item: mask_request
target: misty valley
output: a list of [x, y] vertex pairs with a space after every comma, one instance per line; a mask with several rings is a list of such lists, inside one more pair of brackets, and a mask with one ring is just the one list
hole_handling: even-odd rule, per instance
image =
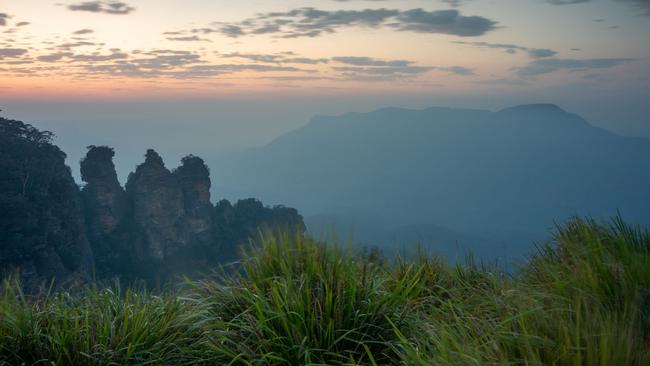
[[51, 0], [0, 0], [0, 366], [650, 366], [650, 0]]
[[[0, 267], [4, 276], [0, 301], [0, 359], [8, 364], [31, 364], [45, 358], [59, 364], [153, 363], [158, 364], [219, 364], [239, 360], [247, 364], [464, 364], [467, 351], [486, 361], [525, 360], [546, 364], [559, 360], [590, 364], [647, 364], [647, 353], [635, 353], [650, 333], [650, 319], [644, 309], [650, 302], [650, 233], [644, 228], [650, 217], [650, 139], [622, 137], [596, 127], [554, 105], [524, 105], [496, 112], [442, 108], [415, 110], [388, 108], [369, 113], [317, 118], [261, 148], [238, 153], [214, 164], [213, 174], [201, 157], [187, 154], [176, 168], [168, 169], [159, 153], [150, 148], [122, 187], [116, 172], [113, 147], [90, 145], [79, 164], [81, 183], [76, 182], [52, 133], [17, 120], [0, 119]], [[602, 328], [627, 334], [604, 340], [580, 334]], [[262, 197], [275, 205], [266, 206], [256, 198], [214, 199], [223, 188], [225, 194]], [[626, 347], [621, 351], [602, 347], [602, 341]]]
[[632, 224], [650, 225], [650, 139], [620, 136], [590, 124], [578, 115], [567, 112], [553, 104], [519, 105], [498, 111], [439, 108], [419, 110], [387, 108], [368, 113], [353, 113], [329, 117], [316, 117], [303, 127], [278, 137], [266, 146], [214, 160], [213, 166], [218, 169], [217, 191], [233, 197], [257, 196], [268, 202], [287, 204], [300, 210], [311, 233], [318, 237], [327, 237], [335, 227], [341, 239], [377, 246], [393, 254], [412, 255], [415, 242], [427, 250], [453, 260], [462, 259], [469, 250], [482, 259], [506, 262], [521, 259], [534, 251], [534, 244], [545, 240], [556, 224], [578, 215], [602, 219], [620, 214]]

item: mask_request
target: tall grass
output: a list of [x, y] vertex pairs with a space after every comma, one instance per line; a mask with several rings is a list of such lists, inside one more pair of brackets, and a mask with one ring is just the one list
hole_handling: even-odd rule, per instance
[[607, 224], [577, 218], [557, 229], [551, 241], [543, 246], [514, 276], [470, 261], [461, 266], [450, 266], [438, 259], [423, 257], [390, 263], [299, 236], [287, 234], [264, 235], [260, 243], [245, 250], [238, 268], [201, 281], [189, 281], [178, 289], [156, 294], [141, 290], [91, 287], [71, 292], [24, 294], [15, 280], [4, 280], [0, 297], [0, 365], [133, 365], [137, 364], [166, 365], [389, 365], [650, 365], [650, 235], [626, 225], [618, 218]]
[[266, 238], [263, 245], [244, 254], [242, 274], [217, 281], [198, 282], [194, 288], [197, 298], [208, 304], [212, 318], [220, 320], [211, 325], [212, 348], [224, 361], [234, 359], [247, 364], [294, 364], [397, 363], [398, 358], [392, 346], [398, 341], [393, 328], [395, 324], [403, 324], [406, 314], [417, 300], [419, 277], [407, 273], [399, 278], [391, 277], [387, 267], [357, 257], [335, 246], [328, 248], [307, 238], [299, 236], [280, 235]]
[[[645, 232], [632, 228], [617, 218], [610, 224], [601, 224], [591, 220], [576, 219], [557, 229], [552, 241], [541, 248], [516, 278], [498, 277], [495, 271], [476, 270], [472, 267], [461, 269], [451, 276], [452, 283], [447, 285], [448, 300], [439, 306], [434, 306], [423, 314], [424, 322], [413, 322], [415, 329], [396, 329], [401, 335], [404, 359], [410, 364], [466, 365], [505, 364], [546, 365], [650, 365], [650, 312], [650, 236]], [[475, 280], [470, 282], [463, 279], [469, 271]]]
[[203, 331], [200, 326], [202, 313], [200, 307], [190, 306], [183, 299], [172, 294], [158, 296], [142, 291], [127, 290], [122, 292], [118, 287], [107, 289], [89, 288], [73, 295], [65, 292], [54, 294], [44, 292], [35, 296], [22, 294], [19, 284], [10, 280], [3, 282], [0, 303], [0, 364], [23, 365], [39, 364], [74, 365], [178, 364], [188, 363], [196, 358], [193, 345], [195, 339], [201, 337]]

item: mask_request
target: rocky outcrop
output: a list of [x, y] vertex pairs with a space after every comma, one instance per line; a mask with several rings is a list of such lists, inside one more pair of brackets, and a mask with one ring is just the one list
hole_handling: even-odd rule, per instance
[[125, 251], [124, 244], [126, 240], [123, 224], [126, 212], [126, 195], [118, 180], [113, 161], [114, 149], [104, 146], [89, 146], [86, 157], [80, 163], [81, 178], [86, 183], [81, 192], [82, 198], [84, 203], [87, 232], [95, 257], [96, 272], [108, 275], [115, 275], [114, 271], [125, 258], [121, 254]]
[[305, 231], [302, 218], [295, 210], [279, 206], [271, 208], [254, 199], [239, 200], [234, 206], [224, 199], [215, 206], [211, 203], [210, 191], [211, 185], [209, 168], [201, 158], [191, 155], [184, 157], [179, 167], [171, 171], [166, 167], [160, 155], [153, 150], [148, 150], [144, 160], [128, 178], [125, 191], [119, 184], [112, 159], [114, 155], [112, 148], [91, 146], [81, 164], [82, 179], [87, 183], [82, 190], [86, 211], [88, 230], [95, 254], [95, 264], [100, 277], [118, 276], [125, 279], [145, 279], [149, 281], [164, 281], [174, 274], [207, 271], [222, 261], [236, 259], [238, 245], [258, 236], [258, 229], [264, 226], [278, 226], [292, 230]]
[[182, 230], [183, 232], [181, 236], [191, 243], [208, 244], [214, 240], [214, 208], [210, 200], [210, 192], [211, 182], [209, 174], [209, 169], [202, 159], [192, 155], [184, 157], [181, 161], [182, 165], [174, 170], [173, 175], [178, 183], [182, 193], [184, 205], [184, 212]]
[[164, 260], [188, 244], [187, 239], [180, 234], [185, 214], [185, 207], [182, 189], [177, 179], [165, 166], [161, 157], [154, 150], [149, 149], [145, 156], [145, 162], [139, 165], [134, 172], [129, 175], [126, 186], [126, 190], [130, 208], [130, 216], [136, 237], [134, 243], [138, 251], [139, 256], [143, 259]]
[[113, 234], [123, 220], [126, 206], [126, 195], [118, 180], [113, 161], [114, 152], [112, 148], [104, 146], [89, 146], [87, 154], [80, 164], [81, 179], [86, 183], [82, 190], [88, 219], [87, 224], [91, 230], [92, 238]]

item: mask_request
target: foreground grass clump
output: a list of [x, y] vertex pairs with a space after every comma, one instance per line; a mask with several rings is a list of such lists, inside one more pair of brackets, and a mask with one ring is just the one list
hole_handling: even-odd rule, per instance
[[0, 297], [0, 364], [97, 365], [203, 365], [226, 364], [259, 365], [377, 365], [384, 364], [421, 365], [650, 365], [650, 235], [627, 226], [617, 219], [608, 224], [576, 219], [557, 229], [552, 240], [513, 276], [504, 274], [499, 269], [472, 263], [451, 267], [440, 260], [424, 257], [391, 263], [360, 255], [301, 236], [269, 235], [243, 254], [238, 268], [208, 280], [190, 281], [177, 290], [155, 294], [144, 291], [90, 288], [67, 293], [25, 295], [15, 281], [5, 280]]
[[216, 282], [209, 281], [196, 283], [194, 289], [197, 300], [209, 305], [210, 316], [220, 320], [210, 325], [211, 345], [214, 352], [222, 355], [224, 361], [235, 359], [244, 363], [277, 364], [343, 364], [398, 363], [399, 359], [394, 347], [399, 340], [393, 328], [404, 323], [408, 311], [417, 306], [420, 299], [419, 276], [411, 274], [417, 270], [412, 268], [399, 277], [392, 276], [388, 268], [379, 263], [363, 260], [334, 246], [328, 248], [302, 237], [286, 235], [267, 239], [262, 247], [253, 249], [244, 255], [242, 273]]

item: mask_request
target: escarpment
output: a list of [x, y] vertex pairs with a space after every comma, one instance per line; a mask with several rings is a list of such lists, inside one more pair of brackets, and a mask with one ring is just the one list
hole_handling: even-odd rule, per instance
[[211, 203], [211, 182], [209, 169], [200, 157], [189, 155], [182, 159], [180, 166], [172, 170], [166, 167], [161, 156], [152, 149], [147, 150], [144, 161], [130, 174], [124, 188], [119, 182], [114, 163], [115, 150], [106, 146], [89, 146], [86, 156], [79, 162], [83, 186], [80, 191], [65, 163], [65, 154], [52, 143], [52, 134], [23, 123], [0, 118], [0, 254], [0, 276], [17, 274], [26, 287], [35, 288], [53, 281], [57, 284], [84, 283], [94, 280], [119, 279], [126, 282], [143, 280], [150, 284], [164, 283], [179, 275], [208, 272], [223, 262], [235, 260], [240, 244], [256, 236], [259, 228], [267, 226], [305, 230], [302, 218], [296, 210], [280, 207], [266, 207], [255, 199], [241, 200], [233, 205], [223, 199], [216, 207]]

